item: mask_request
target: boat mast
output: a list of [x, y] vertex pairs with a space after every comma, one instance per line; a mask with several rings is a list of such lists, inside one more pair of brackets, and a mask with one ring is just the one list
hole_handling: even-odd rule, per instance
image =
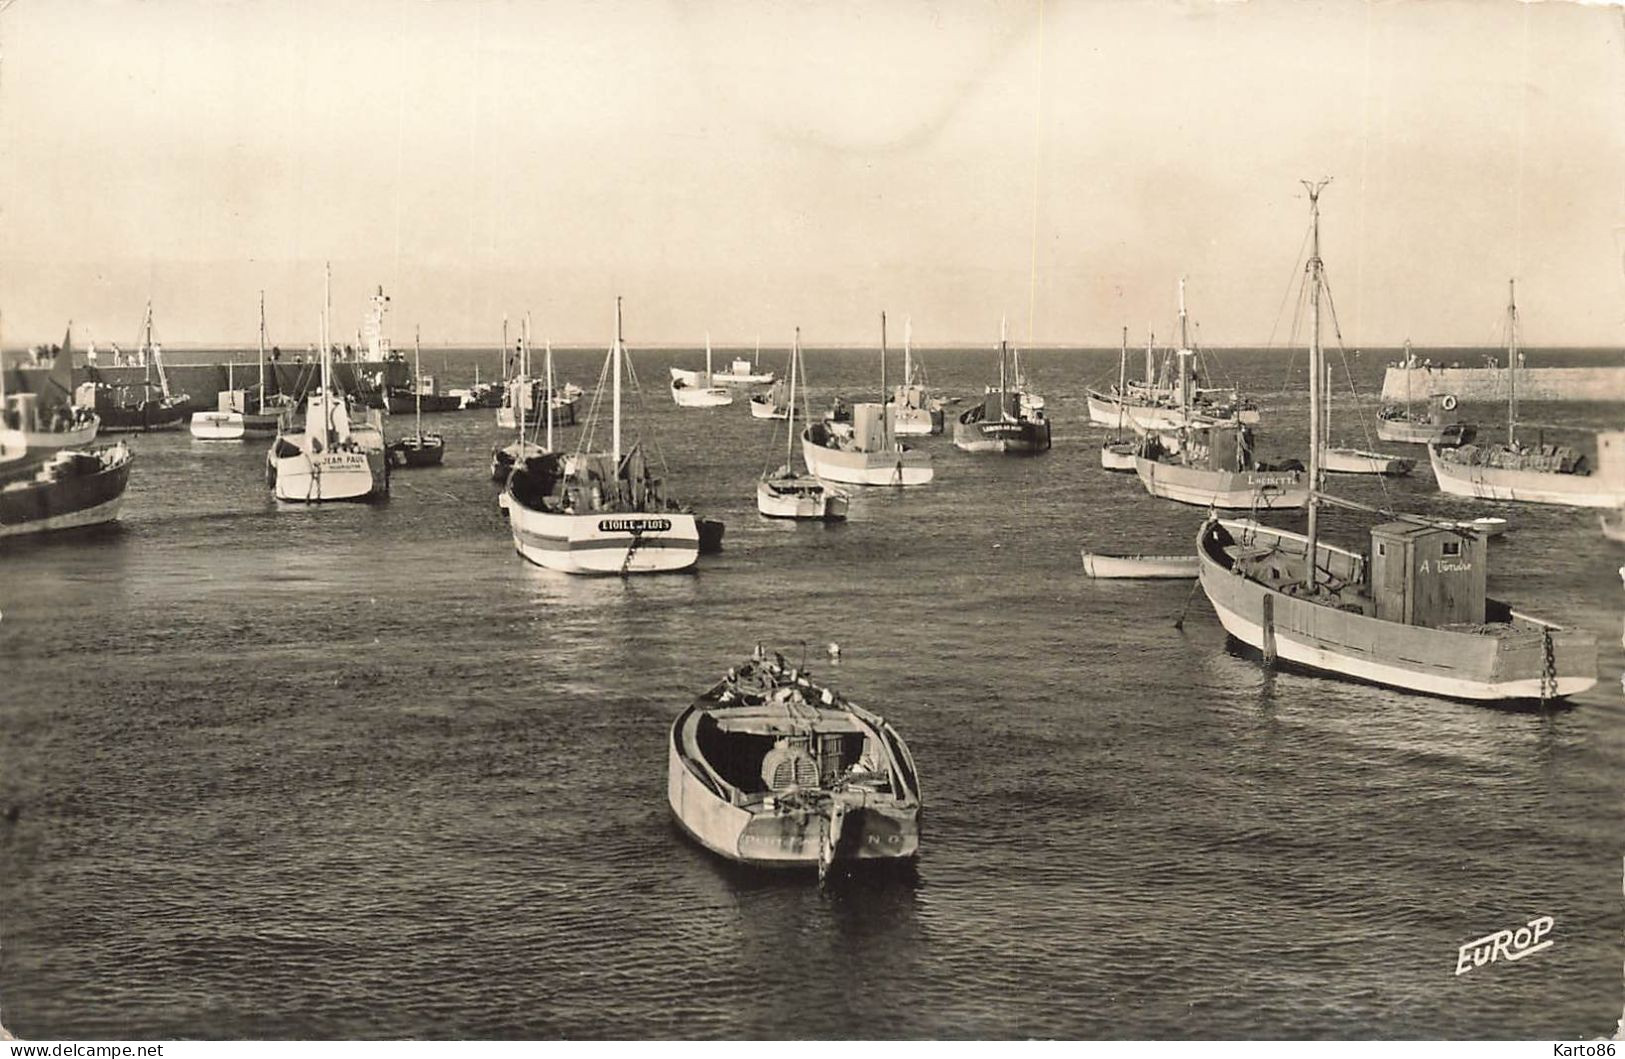
[[1155, 389], [1154, 336], [1154, 330], [1148, 328], [1148, 338], [1145, 353], [1145, 365], [1144, 382], [1148, 390]]
[[904, 379], [903, 385], [907, 387], [912, 385], [913, 375], [913, 369], [911, 357], [911, 316], [905, 316], [905, 326]]
[[518, 443], [522, 447], [525, 437], [526, 422], [525, 411], [533, 392], [529, 377], [528, 354], [529, 331], [528, 326], [529, 314], [527, 313], [521, 327], [521, 336], [519, 340], [518, 370], [512, 388], [512, 398], [515, 407]]
[[266, 334], [264, 308], [264, 293], [263, 289], [260, 293], [260, 315], [258, 361], [259, 373], [259, 399], [262, 407], [265, 401], [266, 394], [265, 379], [265, 342]]
[[1117, 395], [1118, 418], [1117, 431], [1121, 433], [1125, 413], [1127, 336], [1128, 330], [1125, 324], [1122, 330], [1122, 342], [1120, 352], [1120, 365]]
[[1318, 546], [1318, 511], [1321, 480], [1321, 456], [1324, 443], [1321, 424], [1321, 378], [1324, 360], [1321, 344], [1321, 293], [1323, 282], [1323, 265], [1319, 252], [1319, 227], [1318, 196], [1330, 179], [1317, 182], [1303, 182], [1309, 193], [1312, 216], [1312, 249], [1306, 268], [1310, 276], [1312, 314], [1310, 360], [1310, 421], [1309, 484], [1305, 585], [1312, 590], [1317, 580]]
[[797, 379], [797, 363], [800, 359], [799, 336], [799, 327], [796, 327], [790, 370], [789, 389], [790, 400], [788, 413], [787, 436], [786, 474], [793, 474], [793, 451], [796, 383]]
[[547, 452], [553, 452], [554, 400], [554, 374], [550, 340], [547, 339], [545, 349], [545, 362], [544, 367], [545, 373], [546, 425], [545, 442]]
[[1515, 280], [1509, 278], [1508, 332], [1509, 350], [1508, 374], [1509, 384], [1508, 424], [1508, 447], [1516, 448], [1516, 435], [1518, 358], [1519, 354], [1517, 332], [1518, 317], [1515, 302]]
[[420, 440], [422, 437], [421, 420], [421, 388], [422, 384], [420, 346], [420, 325], [415, 325], [414, 338], [414, 369], [415, 421], [416, 435]]
[[886, 313], [881, 311], [881, 346], [880, 369], [880, 400], [883, 407], [887, 399], [886, 390], [886, 368], [887, 352], [886, 329]]
[[616, 306], [615, 339], [612, 351], [612, 373], [613, 377], [612, 390], [612, 454], [615, 471], [618, 477], [621, 459], [621, 365], [623, 340], [622, 335], [622, 318], [621, 297], [617, 295]]
[[322, 340], [321, 387], [323, 398], [322, 436], [325, 450], [331, 446], [332, 408], [331, 377], [330, 304], [331, 266], [328, 262], [325, 269], [324, 305], [322, 317]]
[[1002, 402], [1002, 397], [1007, 388], [1007, 318], [1001, 315], [1001, 332], [999, 362], [999, 391], [1001, 395], [1001, 418], [1003, 413]]

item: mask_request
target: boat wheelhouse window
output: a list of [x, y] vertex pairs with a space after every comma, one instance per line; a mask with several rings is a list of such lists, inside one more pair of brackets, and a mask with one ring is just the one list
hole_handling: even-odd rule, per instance
[[1461, 541], [1442, 541], [1442, 555], [1452, 557], [1458, 557], [1461, 553]]
[[1377, 543], [1377, 556], [1386, 556], [1386, 548], [1385, 543]]

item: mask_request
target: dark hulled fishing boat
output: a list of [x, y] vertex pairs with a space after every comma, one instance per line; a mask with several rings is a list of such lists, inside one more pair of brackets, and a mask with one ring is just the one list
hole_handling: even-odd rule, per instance
[[[440, 465], [444, 456], [445, 442], [442, 434], [422, 431], [422, 396], [420, 384], [415, 395], [415, 432], [390, 443], [387, 450], [390, 465], [411, 468]], [[420, 363], [420, 333], [414, 336], [414, 374], [421, 384]]]

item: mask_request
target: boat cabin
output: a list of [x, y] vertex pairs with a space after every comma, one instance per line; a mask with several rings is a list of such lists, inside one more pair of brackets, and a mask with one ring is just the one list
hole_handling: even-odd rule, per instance
[[869, 452], [881, 451], [889, 447], [889, 440], [895, 431], [896, 405], [864, 402], [851, 405], [852, 425], [852, 448], [858, 451]]
[[1375, 526], [1371, 529], [1370, 582], [1377, 619], [1425, 627], [1483, 623], [1486, 618], [1486, 539], [1477, 533], [1395, 520]]
[[1600, 431], [1597, 435], [1597, 466], [1596, 479], [1606, 486], [1625, 485], [1625, 431]]

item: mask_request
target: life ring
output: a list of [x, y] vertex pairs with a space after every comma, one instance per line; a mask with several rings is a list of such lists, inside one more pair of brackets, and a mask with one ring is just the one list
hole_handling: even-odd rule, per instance
[[1441, 408], [1446, 411], [1454, 411], [1458, 406], [1458, 400], [1456, 396], [1452, 394], [1445, 394], [1441, 399], [1440, 404]]

